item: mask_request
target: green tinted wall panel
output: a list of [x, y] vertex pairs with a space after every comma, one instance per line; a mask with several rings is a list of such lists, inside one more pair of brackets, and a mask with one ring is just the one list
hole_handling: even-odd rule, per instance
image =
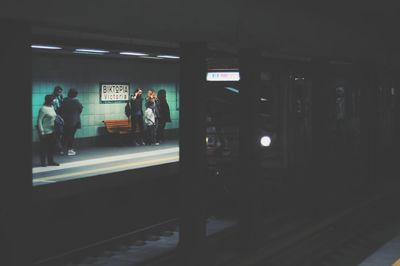
[[178, 128], [179, 113], [176, 109], [178, 70], [179, 68], [177, 64], [167, 64], [140, 62], [129, 60], [120, 60], [91, 58], [55, 56], [44, 56], [34, 55], [32, 65], [32, 137], [33, 141], [38, 141], [36, 129], [38, 110], [43, 104], [45, 95], [52, 93], [55, 86], [60, 85], [63, 89], [63, 94], [65, 98], [70, 87], [78, 90], [78, 98], [84, 107], [81, 116], [82, 128], [77, 131], [77, 138], [94, 137], [100, 133], [99, 127], [105, 127], [101, 121], [111, 119], [127, 119], [124, 113], [125, 103], [111, 103], [105, 104], [100, 103], [99, 87], [101, 82], [118, 83], [128, 83], [130, 86], [130, 95], [138, 87], [142, 88], [145, 94], [149, 88], [156, 90], [164, 89], [167, 93], [167, 99], [170, 107], [172, 122], [167, 124], [166, 129]]

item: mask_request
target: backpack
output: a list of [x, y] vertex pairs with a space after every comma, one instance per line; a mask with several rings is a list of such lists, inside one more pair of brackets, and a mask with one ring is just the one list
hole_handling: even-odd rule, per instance
[[127, 117], [131, 116], [131, 110], [129, 102], [128, 102], [125, 107], [125, 114]]

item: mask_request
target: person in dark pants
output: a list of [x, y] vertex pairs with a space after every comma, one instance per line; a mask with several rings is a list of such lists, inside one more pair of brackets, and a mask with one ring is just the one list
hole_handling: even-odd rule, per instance
[[39, 110], [38, 118], [37, 123], [37, 127], [39, 135], [40, 143], [40, 154], [41, 166], [46, 167], [46, 156], [47, 158], [48, 165], [55, 166], [60, 165], [56, 162], [55, 162], [53, 158], [55, 146], [54, 127], [54, 122], [56, 117], [56, 113], [52, 105], [55, 98], [53, 95], [45, 95], [45, 102], [43, 106]]
[[158, 113], [158, 122], [156, 132], [156, 143], [160, 143], [165, 140], [164, 139], [164, 130], [167, 122], [171, 122], [169, 105], [168, 105], [166, 97], [166, 91], [164, 90], [159, 90], [157, 94], [156, 102]]
[[78, 93], [75, 89], [71, 88], [68, 93], [68, 97], [64, 99], [64, 100], [60, 108], [60, 113], [64, 121], [63, 145], [64, 149], [67, 149], [67, 155], [71, 156], [76, 154], [74, 147], [75, 134], [77, 129], [81, 128], [81, 124], [80, 115], [83, 109], [82, 105], [76, 97]]
[[156, 124], [156, 120], [154, 111], [154, 107], [155, 103], [154, 104], [154, 99], [149, 99], [146, 103], [146, 109], [144, 115], [144, 121], [146, 125], [146, 134], [147, 132], [146, 143], [149, 145], [158, 145], [160, 144], [156, 142], [155, 136]]
[[[54, 99], [52, 104], [57, 115], [61, 115], [59, 113], [61, 105], [63, 101], [63, 97], [62, 93], [63, 89], [59, 86], [55, 86], [53, 92]], [[54, 132], [55, 144], [57, 151], [63, 154], [62, 141], [62, 132], [58, 131]]]
[[133, 141], [135, 145], [143, 145], [145, 144], [143, 140], [144, 138], [144, 126], [143, 121], [142, 98], [142, 90], [139, 88], [134, 91], [134, 96], [133, 94], [127, 105], [127, 115], [130, 117], [131, 121], [131, 129], [132, 133]]

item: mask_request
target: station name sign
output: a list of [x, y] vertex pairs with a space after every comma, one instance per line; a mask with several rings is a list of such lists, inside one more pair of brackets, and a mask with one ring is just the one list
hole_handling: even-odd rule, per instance
[[238, 71], [234, 71], [236, 72], [208, 72], [207, 75], [207, 81], [238, 81], [240, 80], [240, 76]]
[[100, 83], [100, 103], [119, 103], [128, 101], [129, 97], [129, 84], [116, 84]]

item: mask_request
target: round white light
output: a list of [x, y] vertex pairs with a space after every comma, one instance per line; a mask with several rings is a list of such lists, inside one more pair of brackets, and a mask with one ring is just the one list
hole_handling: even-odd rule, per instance
[[262, 146], [266, 147], [270, 146], [271, 140], [269, 136], [263, 136], [262, 138], [261, 136], [260, 142]]

